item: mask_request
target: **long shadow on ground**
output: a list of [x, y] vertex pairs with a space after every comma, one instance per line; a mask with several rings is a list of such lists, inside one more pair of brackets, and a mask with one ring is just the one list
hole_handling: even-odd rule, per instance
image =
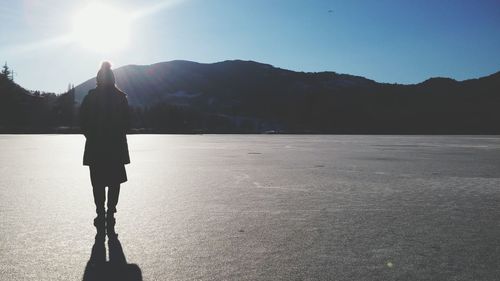
[[125, 281], [142, 281], [142, 272], [138, 265], [134, 264], [128, 264], [125, 257], [120, 241], [118, 239], [118, 235], [112, 230], [110, 236], [110, 231], [108, 229], [108, 239], [109, 261], [106, 261], [106, 257], [105, 236], [104, 229], [100, 227], [97, 227], [97, 232], [89, 261], [87, 263], [83, 277], [83, 281], [112, 281], [116, 280]]

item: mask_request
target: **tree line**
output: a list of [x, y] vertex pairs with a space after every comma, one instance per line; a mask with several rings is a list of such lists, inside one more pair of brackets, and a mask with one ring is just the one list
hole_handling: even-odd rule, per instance
[[[276, 69], [277, 75], [264, 75], [257, 71], [224, 80], [210, 77], [208, 86], [204, 80], [194, 92], [205, 92], [205, 95], [185, 106], [165, 101], [155, 101], [144, 105], [130, 104], [130, 133], [260, 133], [264, 132], [370, 134], [500, 134], [500, 94], [500, 72], [486, 77], [459, 82], [449, 79], [437, 78], [413, 85], [385, 84], [365, 81], [357, 86], [343, 86], [329, 87], [333, 73], [310, 74], [285, 72]], [[75, 87], [69, 84], [67, 92], [59, 94], [27, 90], [15, 83], [11, 70], [6, 63], [0, 72], [0, 133], [78, 133], [78, 105], [75, 101]], [[155, 97], [150, 91], [144, 90], [137, 93], [129, 92], [130, 101], [138, 96]], [[196, 85], [193, 80], [177, 79], [181, 81], [189, 81], [188, 86]], [[343, 76], [337, 78], [338, 83], [346, 81]], [[220, 102], [209, 103], [213, 97]], [[254, 79], [256, 83], [248, 83], [249, 78]]]
[[[0, 73], [0, 133], [79, 133], [78, 115], [79, 107], [75, 100], [75, 86], [70, 84], [67, 91], [61, 94], [56, 94], [51, 92], [29, 91], [14, 82], [13, 73], [6, 62]], [[246, 127], [233, 125], [228, 118], [223, 116], [204, 114], [190, 108], [162, 103], [147, 107], [130, 107], [131, 132], [178, 133], [195, 133], [212, 131], [223, 132], [235, 132]]]

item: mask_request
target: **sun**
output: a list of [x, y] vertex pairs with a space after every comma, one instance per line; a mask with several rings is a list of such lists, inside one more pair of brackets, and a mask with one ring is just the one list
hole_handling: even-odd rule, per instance
[[114, 7], [101, 3], [91, 3], [74, 15], [73, 30], [72, 35], [77, 43], [88, 49], [102, 53], [107, 53], [116, 51], [125, 48], [129, 44], [130, 19], [124, 12]]

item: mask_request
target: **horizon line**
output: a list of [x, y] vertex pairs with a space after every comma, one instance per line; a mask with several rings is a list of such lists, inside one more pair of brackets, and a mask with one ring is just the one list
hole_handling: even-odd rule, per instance
[[[146, 67], [161, 64], [175, 62], [185, 62], [206, 65], [210, 65], [227, 62], [234, 62], [238, 61], [243, 62], [250, 62], [270, 66], [277, 69], [299, 73], [313, 74], [322, 73], [333, 73], [339, 75], [347, 75], [360, 78], [366, 79], [374, 82], [380, 84], [398, 85], [407, 86], [416, 85], [421, 84], [429, 80], [434, 79], [447, 79], [452, 80], [456, 82], [461, 82], [480, 79], [492, 76], [498, 74], [500, 74], [500, 70], [482, 76], [478, 76], [464, 79], [460, 80], [450, 77], [442, 76], [429, 76], [428, 78], [416, 83], [385, 82], [369, 78], [369, 77], [356, 74], [344, 73], [331, 70], [309, 71], [300, 70], [288, 68], [285, 68], [268, 63], [258, 61], [250, 59], [228, 59], [210, 62], [202, 62], [184, 59], [173, 59], [171, 60], [162, 61], [149, 64], [135, 64], [133, 63], [122, 65], [118, 67], [113, 67], [113, 70], [117, 70], [126, 67], [135, 66], [142, 67]], [[39, 89], [28, 89], [19, 84], [14, 81], [16, 84], [29, 91], [37, 91], [47, 93], [62, 94], [66, 91], [61, 92], [51, 91], [47, 91]], [[75, 88], [91, 80], [97, 78], [94, 76], [77, 84], [69, 82], [68, 84], [76, 85]]]

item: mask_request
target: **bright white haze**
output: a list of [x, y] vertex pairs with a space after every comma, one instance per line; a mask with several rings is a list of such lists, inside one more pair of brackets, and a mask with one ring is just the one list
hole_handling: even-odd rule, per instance
[[114, 7], [100, 3], [91, 3], [75, 16], [73, 26], [73, 38], [77, 41], [84, 47], [101, 53], [105, 53], [125, 48], [129, 42], [129, 36], [130, 20], [124, 12]]

